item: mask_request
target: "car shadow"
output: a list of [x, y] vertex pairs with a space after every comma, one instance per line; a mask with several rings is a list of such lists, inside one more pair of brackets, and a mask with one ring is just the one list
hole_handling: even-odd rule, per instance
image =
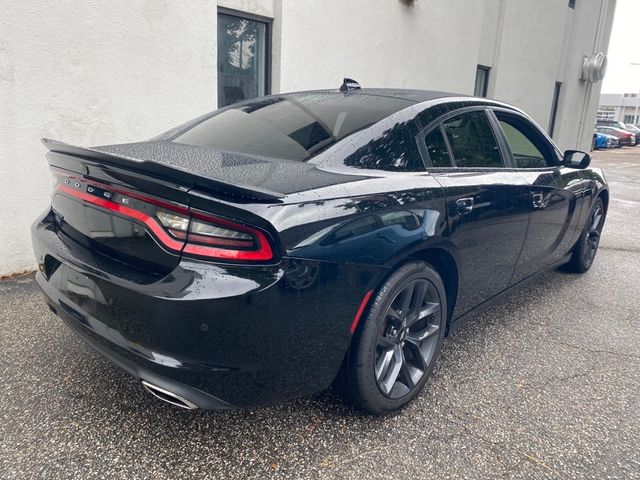
[[[264, 407], [225, 411], [188, 411], [167, 404], [146, 393], [138, 381], [85, 346], [73, 345], [73, 348], [84, 348], [84, 353], [76, 352], [78, 356], [90, 355], [93, 360], [74, 366], [85, 371], [77, 373], [80, 378], [91, 378], [93, 383], [90, 391], [80, 394], [83, 401], [95, 403], [95, 408], [100, 411], [106, 408], [113, 410], [119, 415], [126, 415], [128, 421], [137, 421], [144, 423], [153, 420], [154, 428], [171, 430], [206, 424], [210, 430], [220, 434], [224, 432], [228, 435], [237, 427], [248, 421], [256, 423], [279, 423], [291, 418], [292, 414], [299, 415], [305, 418], [328, 420], [347, 419], [351, 424], [361, 422], [368, 424], [380, 422], [398, 415], [411, 414], [405, 410], [389, 417], [378, 417], [366, 414], [348, 405], [331, 389], [306, 397]], [[437, 388], [438, 381], [447, 374], [449, 364], [455, 364], [465, 347], [498, 330], [512, 328], [519, 312], [528, 310], [538, 299], [557, 294], [557, 283], [570, 284], [579, 282], [581, 276], [557, 270], [540, 275], [535, 281], [517, 288], [510, 295], [499, 300], [483, 312], [470, 318], [452, 332], [445, 341], [440, 359], [435, 370], [418, 400], [424, 400], [430, 388]]]

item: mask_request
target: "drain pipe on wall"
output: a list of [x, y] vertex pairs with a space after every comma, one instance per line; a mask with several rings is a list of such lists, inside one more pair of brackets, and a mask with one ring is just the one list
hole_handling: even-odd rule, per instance
[[[607, 60], [606, 55], [601, 52], [603, 30], [605, 29], [609, 8], [610, 0], [602, 0], [600, 10], [596, 32], [594, 39], [593, 50], [594, 53], [590, 56], [585, 56], [583, 62], [582, 73], [581, 80], [587, 82], [576, 141], [576, 148], [580, 148], [585, 134], [585, 130], [591, 97], [593, 92], [593, 87], [594, 83], [601, 81], [606, 72]], [[591, 118], [588, 121], [593, 122]]]

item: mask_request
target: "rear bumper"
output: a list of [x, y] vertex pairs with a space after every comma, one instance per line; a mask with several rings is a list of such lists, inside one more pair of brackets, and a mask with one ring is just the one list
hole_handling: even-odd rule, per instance
[[[314, 268], [300, 269], [300, 260], [284, 259], [280, 265], [256, 267], [219, 265], [183, 259], [171, 273], [160, 278], [125, 266], [84, 248], [57, 231], [45, 217], [33, 225], [32, 234], [34, 250], [41, 269], [36, 278], [51, 307], [77, 335], [98, 352], [134, 376], [176, 394], [203, 409], [222, 409], [267, 404], [325, 389], [330, 385], [338, 371], [351, 338], [350, 326], [364, 294], [387, 272], [382, 268], [307, 261]], [[292, 282], [290, 277], [303, 271], [316, 276], [311, 281]]]
[[36, 278], [38, 285], [42, 288], [49, 306], [54, 313], [59, 316], [74, 333], [93, 349], [113, 363], [135, 377], [174, 393], [182, 397], [202, 409], [211, 410], [221, 410], [234, 408], [232, 405], [205, 392], [176, 380], [142, 357], [133, 355], [132, 349], [122, 348], [106, 339], [104, 332], [98, 334], [90, 325], [99, 327], [101, 323], [97, 319], [84, 317], [81, 321], [78, 317], [78, 312], [71, 314], [61, 305], [69, 305], [65, 301], [58, 297], [57, 302], [53, 299], [58, 296], [49, 289], [43, 274], [37, 273]]

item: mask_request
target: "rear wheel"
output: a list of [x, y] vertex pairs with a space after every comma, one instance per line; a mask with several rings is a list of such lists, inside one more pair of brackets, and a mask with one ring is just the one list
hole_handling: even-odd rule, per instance
[[605, 218], [604, 203], [599, 196], [594, 203], [592, 210], [580, 237], [574, 249], [571, 259], [567, 265], [567, 270], [578, 273], [585, 273], [592, 265], [596, 255]]
[[380, 414], [390, 413], [407, 405], [422, 389], [435, 364], [443, 341], [447, 315], [446, 295], [443, 283], [438, 273], [427, 263], [415, 261], [402, 266], [392, 274], [376, 294], [367, 314], [356, 333], [337, 382], [338, 390], [356, 406], [371, 413]]

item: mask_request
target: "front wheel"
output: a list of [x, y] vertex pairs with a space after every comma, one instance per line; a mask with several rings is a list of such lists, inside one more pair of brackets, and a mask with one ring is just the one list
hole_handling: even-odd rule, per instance
[[579, 273], [583, 273], [587, 271], [593, 263], [598, 248], [605, 217], [604, 203], [599, 196], [594, 203], [589, 217], [578, 241], [574, 249], [571, 259], [567, 265], [567, 269], [572, 272]]
[[354, 337], [336, 384], [339, 391], [356, 406], [370, 413], [379, 414], [391, 413], [407, 405], [422, 389], [435, 365], [444, 337], [447, 315], [446, 295], [443, 283], [438, 273], [429, 264], [419, 261], [413, 261], [398, 268], [387, 280], [378, 291]]

